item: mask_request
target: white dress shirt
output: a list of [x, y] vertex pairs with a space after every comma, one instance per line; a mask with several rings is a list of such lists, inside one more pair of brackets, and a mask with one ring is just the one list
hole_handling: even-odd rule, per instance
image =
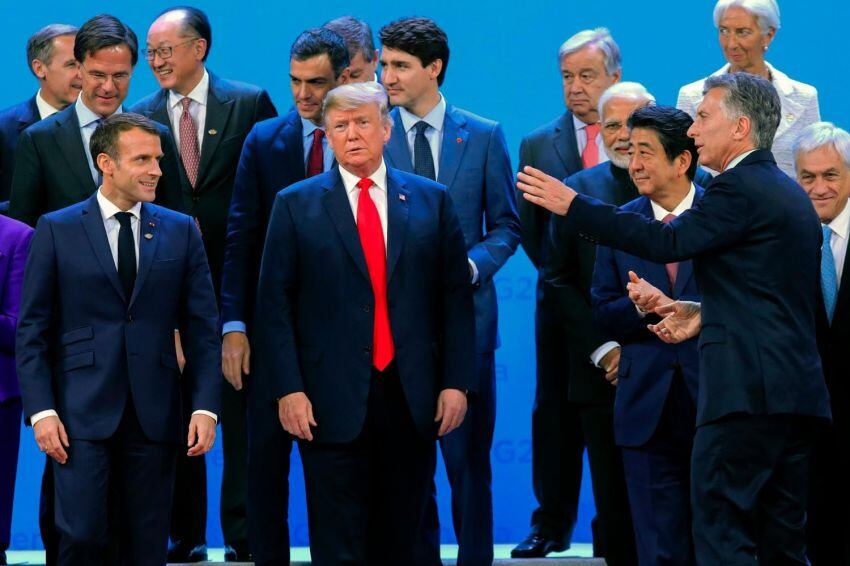
[[56, 108], [49, 104], [42, 96], [40, 88], [36, 95], [36, 103], [40, 118], [42, 120], [60, 111], [61, 109]]
[[[90, 110], [83, 102], [80, 95], [75, 104], [75, 109], [79, 123], [82, 141], [83, 141], [84, 151], [95, 184], [98, 184], [99, 174], [95, 166], [90, 150], [90, 140], [99, 122], [103, 117]], [[114, 114], [119, 114], [123, 112], [123, 107], [120, 105]]]
[[[114, 214], [123, 211], [104, 196], [99, 188], [96, 197], [101, 213], [111, 254], [117, 270], [118, 264], [118, 241], [120, 225]], [[137, 202], [134, 206], [125, 211], [131, 214], [131, 226], [135, 247], [136, 264], [138, 269], [139, 255], [139, 232], [141, 203]], [[29, 419], [32, 426], [44, 418], [59, 415], [56, 411], [51, 409], [36, 413]], [[202, 414], [208, 416], [217, 422], [217, 414], [204, 410], [196, 410], [192, 414]]]
[[850, 202], [848, 202], [843, 209], [832, 221], [827, 224], [830, 228], [832, 233], [830, 243], [834, 259], [838, 288], [840, 288], [844, 265], [848, 244], [848, 235], [850, 235]]
[[196, 123], [198, 147], [200, 153], [204, 137], [207, 105], [209, 90], [209, 75], [205, 68], [202, 78], [192, 91], [185, 97], [172, 89], [168, 93], [168, 99], [167, 110], [176, 147], [180, 148], [180, 120], [183, 114], [182, 99], [187, 97], [192, 101], [189, 106], [189, 113]]
[[[573, 121], [577, 145], [579, 157], [582, 155], [587, 144], [587, 136], [586, 127], [588, 126], [573, 114]], [[604, 142], [601, 133], [601, 126], [599, 132], [595, 138], [598, 151], [598, 159], [597, 164], [600, 164], [609, 161], [609, 158], [604, 149]]]
[[[369, 177], [374, 183], [369, 191], [369, 195], [374, 203], [381, 221], [385, 246], [385, 251], [388, 243], [387, 236], [387, 170], [383, 158], [378, 169]], [[361, 178], [349, 172], [341, 166], [338, 167], [356, 223], [357, 218], [358, 202], [361, 190], [357, 185]]]

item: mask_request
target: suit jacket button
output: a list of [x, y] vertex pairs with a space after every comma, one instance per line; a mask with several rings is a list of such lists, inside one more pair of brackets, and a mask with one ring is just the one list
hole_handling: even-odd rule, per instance
[[372, 347], [370, 346], [365, 346], [363, 349], [363, 353], [366, 354], [371, 354], [372, 350]]
[[127, 317], [127, 322], [133, 322], [134, 319], [133, 318], [132, 314], [128, 314]]
[[363, 312], [366, 313], [370, 313], [371, 311], [372, 310], [370, 305], [363, 305], [362, 308]]

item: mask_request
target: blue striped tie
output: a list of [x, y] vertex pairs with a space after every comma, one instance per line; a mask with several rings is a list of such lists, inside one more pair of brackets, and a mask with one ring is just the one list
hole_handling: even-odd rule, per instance
[[831, 240], [832, 230], [828, 225], [822, 225], [823, 237], [821, 267], [821, 282], [825, 308], [828, 319], [831, 325], [835, 308], [837, 296], [838, 286], [837, 275], [834, 258], [830, 244]]

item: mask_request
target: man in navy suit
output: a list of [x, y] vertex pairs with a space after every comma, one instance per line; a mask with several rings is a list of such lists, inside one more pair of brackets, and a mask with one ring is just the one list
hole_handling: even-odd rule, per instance
[[[132, 110], [149, 117], [169, 128], [177, 144], [186, 212], [196, 218], [200, 227], [215, 289], [219, 290], [223, 265], [227, 218], [239, 158], [244, 140], [255, 123], [276, 116], [276, 111], [266, 91], [253, 85], [221, 79], [206, 68], [205, 62], [212, 46], [212, 29], [206, 14], [197, 8], [186, 6], [164, 10], [148, 29], [146, 59], [161, 88], [133, 106]], [[250, 562], [246, 520], [247, 456], [246, 405], [243, 392], [222, 380], [222, 409], [223, 465], [220, 507], [220, 516], [225, 546], [225, 561]], [[179, 458], [171, 532], [172, 546], [169, 551], [169, 562], [194, 562], [206, 560], [206, 468], [204, 458]]]
[[447, 35], [430, 19], [413, 17], [395, 21], [380, 29], [382, 78], [392, 104], [393, 134], [385, 149], [385, 158], [390, 167], [414, 173], [445, 185], [457, 208], [466, 243], [469, 268], [468, 282], [474, 293], [476, 320], [476, 371], [472, 386], [475, 396], [465, 423], [457, 433], [442, 439], [440, 443], [452, 492], [452, 511], [455, 533], [459, 544], [458, 561], [459, 566], [491, 563], [493, 559], [493, 531], [490, 452], [495, 424], [495, 374], [494, 351], [498, 346], [496, 289], [493, 280], [498, 271], [516, 250], [520, 237], [512, 170], [504, 135], [499, 124], [448, 104], [439, 89], [445, 79], [449, 58]]
[[[613, 419], [615, 440], [621, 449], [639, 561], [642, 566], [649, 566], [664, 561], [681, 566], [694, 564], [689, 496], [691, 451], [695, 427], [698, 380], [698, 350], [695, 338], [680, 344], [665, 344], [647, 329], [647, 324], [658, 320], [647, 303], [642, 309], [632, 302], [629, 283], [639, 282], [641, 292], [660, 305], [679, 300], [700, 301], [690, 260], [666, 265], [649, 262], [627, 253], [601, 246], [597, 250], [591, 290], [594, 323], [622, 346], [617, 374], [610, 377], [616, 388]], [[689, 208], [702, 197], [703, 189], [692, 181], [698, 168], [696, 148], [687, 131], [693, 121], [686, 113], [670, 107], [652, 106], [636, 110], [629, 118], [630, 140], [629, 174], [642, 196], [624, 205], [622, 209], [667, 223]]]
[[275, 402], [255, 393], [248, 375], [251, 371], [249, 336], [253, 336], [252, 323], [254, 302], [262, 248], [276, 192], [296, 182], [328, 170], [335, 160], [328, 145], [322, 118], [322, 105], [325, 95], [337, 85], [348, 81], [349, 56], [343, 39], [331, 30], [311, 29], [299, 34], [290, 49], [290, 84], [296, 108], [285, 116], [260, 122], [252, 128], [245, 141], [237, 169], [228, 221], [221, 295], [221, 316], [223, 324], [222, 363], [225, 378], [237, 389], [246, 386], [248, 410], [248, 462], [247, 515], [249, 542], [254, 561], [258, 566], [289, 564], [289, 536], [287, 523], [289, 462], [292, 439], [280, 426]]
[[15, 151], [19, 135], [25, 129], [39, 120], [46, 118], [72, 104], [76, 99], [80, 91], [80, 81], [78, 73], [78, 65], [73, 53], [74, 37], [77, 31], [76, 27], [64, 24], [49, 24], [32, 35], [27, 42], [27, 60], [31, 71], [39, 82], [39, 89], [33, 97], [21, 103], [0, 111], [0, 209], [3, 213], [7, 212], [15, 160]]
[[324, 119], [338, 167], [278, 192], [269, 225], [258, 290], [256, 325], [258, 384], [267, 400], [278, 401], [280, 423], [298, 439], [305, 470], [312, 560], [318, 566], [348, 563], [440, 565], [439, 540], [425, 548], [420, 541], [433, 505], [432, 481], [436, 463], [435, 437], [449, 434], [463, 422], [474, 369], [475, 320], [463, 232], [448, 192], [438, 183], [387, 167], [381, 153], [393, 130], [385, 91], [376, 82], [338, 86], [325, 99]]
[[[16, 345], [24, 411], [40, 449], [53, 459], [56, 502], [56, 524], [60, 534], [59, 565], [106, 564], [109, 536], [119, 537], [123, 564], [158, 565], [165, 563], [175, 460], [180, 443], [188, 442], [188, 455], [200, 456], [212, 448], [220, 399], [218, 383], [219, 347], [215, 299], [201, 238], [191, 218], [151, 204], [161, 173], [158, 163], [163, 154], [157, 124], [137, 114], [117, 114], [101, 123], [91, 137], [91, 151], [104, 182], [95, 194], [83, 202], [46, 215], [39, 220], [26, 269]], [[191, 381], [193, 412], [186, 437], [181, 426], [181, 380]], [[193, 363], [182, 377], [178, 368], [173, 335], [178, 328]]]
[[[532, 474], [534, 494], [538, 504], [531, 517], [531, 533], [510, 552], [513, 558], [545, 557], [549, 552], [568, 549], [577, 516], [585, 444], [577, 408], [568, 401], [570, 378], [562, 347], [569, 342], [566, 325], [559, 313], [562, 307], [557, 300], [560, 295], [545, 282], [543, 264], [548, 254], [548, 211], [520, 199], [517, 203], [522, 227], [522, 247], [538, 272], [535, 316], [536, 388], [532, 419]], [[519, 170], [532, 166], [560, 179], [608, 161], [599, 124], [601, 107], [599, 103], [602, 93], [621, 79], [620, 50], [606, 28], [577, 32], [559, 47], [558, 56], [566, 112], [551, 122], [540, 127], [523, 138], [519, 152]]]
[[774, 87], [765, 79], [741, 72], [707, 78], [704, 97], [689, 133], [695, 139], [701, 165], [720, 171], [696, 206], [666, 225], [578, 195], [559, 181], [529, 167], [519, 177], [518, 187], [527, 193], [524, 198], [566, 218], [558, 232], [573, 231], [650, 260], [665, 263], [694, 258], [695, 275], [704, 301], [700, 340], [700, 383], [692, 466], [692, 501], [696, 555], [698, 564], [739, 563], [787, 563], [805, 564], [805, 516], [808, 461], [812, 426], [821, 419], [830, 419], [829, 399], [819, 358], [815, 329], [820, 268], [821, 226], [810, 202], [799, 186], [779, 170], [769, 149], [780, 118], [780, 101]]

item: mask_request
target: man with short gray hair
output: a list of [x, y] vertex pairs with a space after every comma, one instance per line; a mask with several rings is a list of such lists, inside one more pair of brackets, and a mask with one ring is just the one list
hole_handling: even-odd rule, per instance
[[805, 515], [809, 452], [814, 424], [830, 418], [830, 406], [816, 340], [820, 267], [821, 226], [810, 202], [799, 186], [779, 169], [769, 147], [780, 119], [780, 100], [775, 88], [765, 79], [743, 72], [712, 77], [705, 82], [705, 95], [688, 134], [694, 138], [701, 164], [721, 172], [709, 185], [701, 202], [666, 225], [592, 200], [532, 167], [519, 174], [518, 188], [526, 192], [524, 199], [566, 217], [552, 236], [561, 239], [574, 232], [598, 242], [663, 264], [693, 258], [695, 274], [703, 299], [700, 344], [700, 383], [692, 466], [693, 531], [698, 564], [806, 564]]
[[850, 522], [846, 513], [850, 500], [847, 478], [850, 474], [850, 430], [847, 419], [850, 408], [850, 391], [846, 384], [850, 371], [846, 349], [850, 334], [850, 285], [842, 281], [847, 265], [847, 244], [850, 237], [850, 155], [850, 133], [828, 122], [816, 122], [802, 130], [792, 146], [798, 181], [810, 198], [821, 221], [824, 239], [821, 254], [821, 277], [822, 307], [818, 309], [818, 342], [827, 387], [829, 391], [833, 424], [822, 428], [816, 438], [811, 456], [808, 514], [808, 557], [814, 566], [850, 563]]
[[77, 31], [76, 27], [64, 24], [49, 24], [33, 34], [27, 42], [27, 63], [32, 73], [39, 80], [39, 89], [33, 97], [26, 101], [0, 111], [0, 209], [5, 213], [7, 209], [15, 160], [15, 151], [19, 134], [30, 125], [63, 109], [75, 101], [80, 92], [81, 84], [78, 75], [78, 64], [73, 55], [74, 37]]
[[371, 28], [365, 21], [359, 20], [351, 16], [341, 16], [325, 23], [322, 27], [336, 33], [343, 38], [349, 53], [349, 81], [353, 83], [360, 82], [377, 81], [376, 72], [378, 61], [378, 52], [375, 47], [373, 35]]

